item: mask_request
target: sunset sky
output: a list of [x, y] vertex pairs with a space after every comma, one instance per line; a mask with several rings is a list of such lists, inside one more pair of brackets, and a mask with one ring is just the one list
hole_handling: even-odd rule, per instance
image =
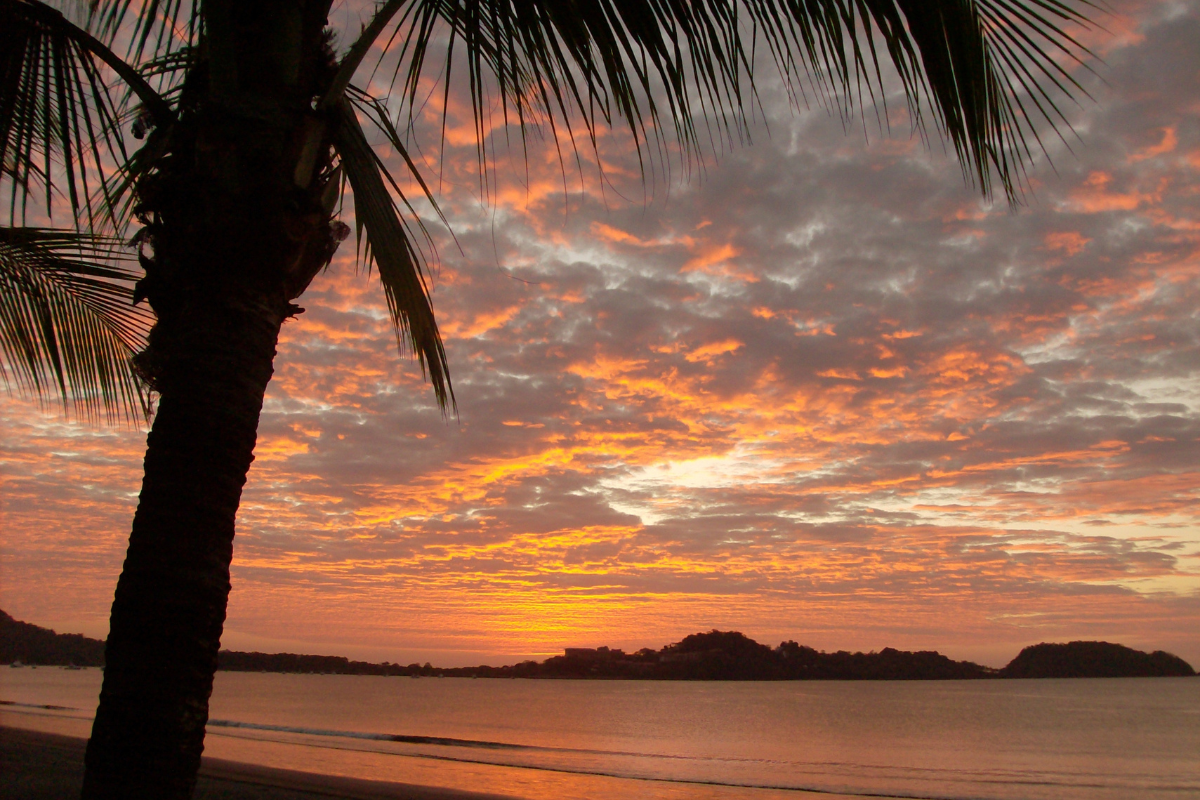
[[[1024, 208], [981, 200], [940, 145], [911, 136], [901, 97], [889, 97], [890, 135], [868, 112], [845, 123], [816, 104], [795, 109], [767, 70], [751, 143], [717, 149], [689, 173], [674, 156], [653, 163], [645, 191], [630, 140], [619, 132], [600, 138], [605, 170], [560, 163], [553, 147], [531, 141], [528, 171], [497, 129], [495, 171], [482, 198], [469, 107], [452, 94], [444, 156], [439, 151], [440, 93], [425, 107], [420, 148], [456, 239], [432, 215], [434, 307], [445, 337], [459, 414], [442, 416], [414, 361], [398, 354], [377, 280], [356, 269], [353, 236], [300, 301], [308, 312], [285, 326], [239, 518], [225, 646], [455, 666], [543, 658], [569, 646], [658, 647], [701, 629], [735, 629], [772, 646], [787, 638], [825, 650], [929, 649], [999, 667], [1032, 642], [1098, 639], [1175, 652], [1200, 668], [1200, 2], [1120, 2], [1085, 39], [1103, 60], [1075, 73], [1094, 98], [1066, 108], [1079, 137], [1045, 139], [1053, 164], [1036, 159]], [[80, 425], [19, 395], [0, 401], [0, 606], [19, 620], [102, 638], [140, 484], [145, 429]]]

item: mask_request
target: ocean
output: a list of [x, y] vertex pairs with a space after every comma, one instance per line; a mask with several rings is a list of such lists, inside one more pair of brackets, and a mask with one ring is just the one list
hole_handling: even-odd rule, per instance
[[[799, 800], [806, 797], [893, 797], [957, 800], [1099, 800], [1200, 798], [1200, 679], [1112, 679], [909, 682], [674, 682], [454, 679], [221, 672], [216, 678], [205, 754], [269, 766], [356, 777], [502, 793], [534, 800], [595, 800], [622, 796], [659, 800]], [[0, 668], [0, 723], [86, 737], [102, 675], [98, 669]]]

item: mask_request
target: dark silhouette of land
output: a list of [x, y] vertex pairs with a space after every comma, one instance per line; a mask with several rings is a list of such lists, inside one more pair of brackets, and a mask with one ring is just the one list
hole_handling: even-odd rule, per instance
[[[275, 654], [221, 650], [218, 668], [229, 671], [344, 674], [431, 677], [620, 679], [667, 680], [929, 680], [1002, 678], [1195, 676], [1188, 662], [1162, 651], [1146, 653], [1106, 642], [1074, 642], [1067, 644], [1041, 644], [1026, 648], [1004, 669], [996, 670], [967, 661], [955, 661], [934, 651], [909, 652], [886, 648], [876, 653], [822, 652], [789, 640], [772, 649], [740, 633], [715, 631], [694, 634], [658, 650], [644, 648], [630, 654], [615, 648], [567, 648], [562, 656], [499, 667], [438, 668], [428, 663], [407, 665], [354, 661], [343, 657], [281, 653]], [[103, 666], [105, 643], [77, 634], [62, 634], [17, 620], [0, 610], [0, 664]]]
[[19, 662], [32, 665], [89, 666], [102, 666], [104, 662], [104, 642], [77, 634], [59, 634], [52, 630], [16, 620], [0, 609], [0, 663], [10, 663]]
[[1024, 648], [1017, 657], [1002, 670], [1002, 677], [1015, 678], [1082, 678], [1192, 676], [1196, 674], [1190, 664], [1177, 656], [1161, 651], [1146, 653], [1108, 642], [1076, 641], [1065, 644], [1044, 643]]

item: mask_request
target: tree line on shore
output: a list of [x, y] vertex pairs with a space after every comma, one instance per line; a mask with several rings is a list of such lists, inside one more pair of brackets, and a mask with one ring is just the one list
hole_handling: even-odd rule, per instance
[[[1145, 677], [1192, 676], [1196, 673], [1184, 659], [1162, 651], [1147, 653], [1107, 642], [1044, 643], [1024, 648], [1004, 669], [993, 669], [968, 661], [956, 661], [934, 651], [910, 652], [887, 648], [877, 652], [823, 652], [788, 640], [773, 649], [738, 632], [713, 631], [693, 634], [657, 650], [645, 648], [629, 654], [617, 648], [567, 648], [562, 656], [498, 667], [486, 666], [446, 668], [423, 664], [372, 663], [335, 656], [220, 650], [219, 669], [231, 671], [433, 677], [688, 680], [920, 680], [1071, 677]], [[17, 620], [0, 610], [0, 664], [104, 666], [104, 642], [77, 634], [64, 634]]]

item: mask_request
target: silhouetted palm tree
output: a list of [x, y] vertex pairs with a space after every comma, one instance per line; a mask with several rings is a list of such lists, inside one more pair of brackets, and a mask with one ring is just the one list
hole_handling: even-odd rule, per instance
[[[762, 44], [795, 97], [807, 87], [840, 111], [883, 90], [879, 60], [893, 64], [919, 130], [927, 117], [953, 145], [968, 179], [989, 195], [996, 180], [1010, 202], [1018, 197], [1039, 125], [1066, 127], [1054, 99], [1082, 91], [1062, 65], [1084, 52], [1065, 27], [1086, 22], [1078, 8], [1055, 0], [392, 0], [373, 6], [370, 22], [340, 56], [326, 26], [331, 0], [143, 0], [94, 0], [55, 8], [34, 0], [0, 0], [0, 166], [10, 204], [9, 227], [0, 232], [0, 342], [9, 381], [42, 398], [57, 395], [86, 415], [148, 415], [147, 390], [157, 394], [140, 499], [112, 609], [105, 678], [86, 759], [85, 797], [188, 798], [195, 783], [228, 595], [234, 524], [281, 325], [350, 229], [334, 218], [345, 186], [353, 193], [356, 225], [367, 261], [376, 266], [398, 336], [419, 358], [443, 409], [454, 404], [445, 355], [429, 301], [414, 235], [421, 222], [363, 133], [364, 122], [378, 127], [432, 203], [398, 128], [411, 133], [425, 61], [435, 52], [446, 83], [455, 62], [469, 77], [481, 164], [487, 170], [486, 98], [499, 97], [501, 116], [524, 136], [531, 126], [594, 149], [599, 127], [628, 124], [642, 158], [673, 140], [693, 159], [708, 135], [737, 137], [754, 100], [755, 48]], [[397, 61], [391, 100], [400, 113], [350, 83], [370, 50], [383, 45]], [[61, 231], [24, 227], [32, 203], [69, 206], [75, 227]], [[141, 272], [122, 266], [118, 239], [133, 230]], [[143, 142], [129, 153], [126, 132]], [[126, 300], [151, 307], [153, 320]]]

